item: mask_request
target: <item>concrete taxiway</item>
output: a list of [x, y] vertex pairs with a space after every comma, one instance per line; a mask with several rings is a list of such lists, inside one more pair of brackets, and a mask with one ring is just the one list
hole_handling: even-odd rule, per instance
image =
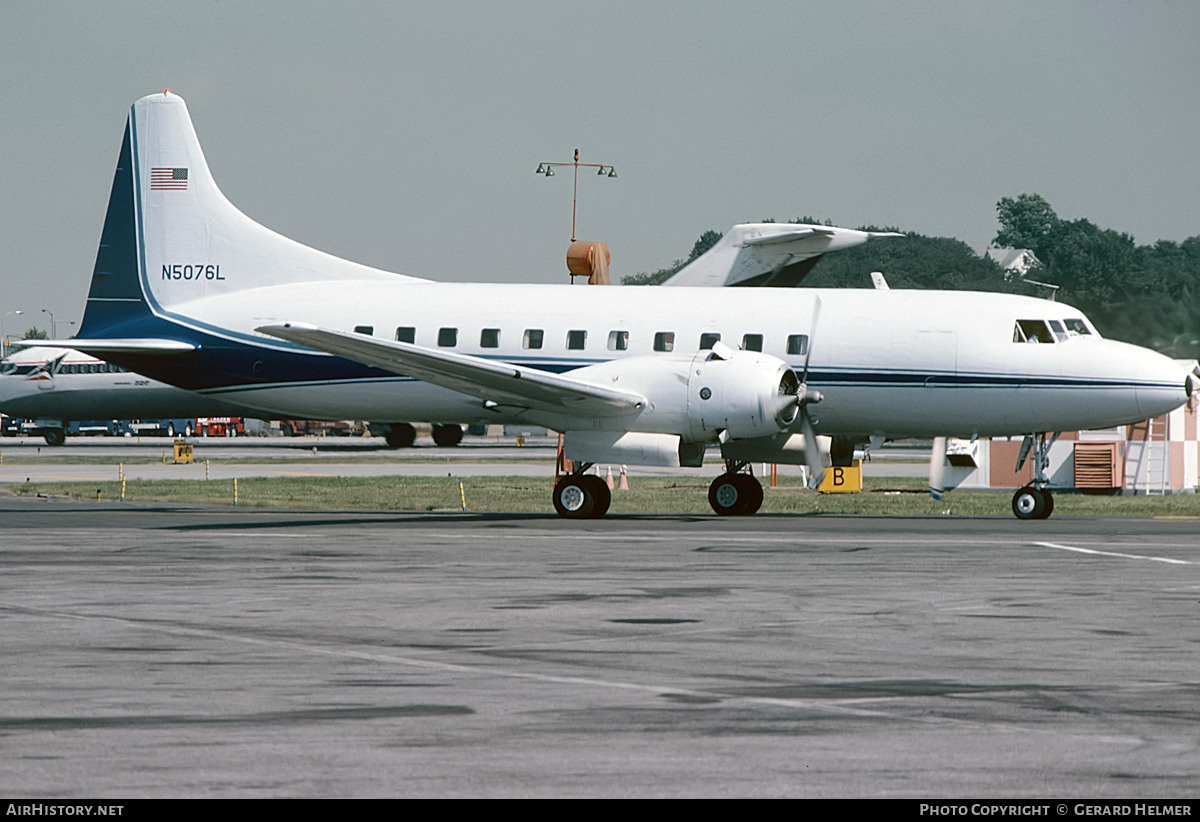
[[0, 782], [6, 794], [28, 797], [653, 796], [1192, 797], [1200, 770], [1200, 678], [1196, 664], [1200, 558], [1194, 520], [809, 517], [613, 517], [590, 523], [527, 515], [335, 514], [0, 498], [0, 616], [5, 678], [0, 693]]

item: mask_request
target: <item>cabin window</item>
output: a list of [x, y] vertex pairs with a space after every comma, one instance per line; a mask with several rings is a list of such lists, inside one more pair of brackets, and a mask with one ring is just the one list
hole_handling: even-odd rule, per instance
[[788, 335], [787, 342], [787, 353], [790, 355], [798, 355], [802, 356], [807, 354], [808, 346], [808, 336], [801, 334]]
[[1092, 333], [1083, 319], [1078, 318], [1064, 320], [1067, 331], [1069, 335], [1089, 335]]
[[543, 345], [544, 331], [541, 329], [525, 329], [523, 337], [523, 348], [528, 349], [541, 349]]
[[586, 345], [586, 340], [587, 332], [584, 330], [571, 330], [567, 332], [567, 350], [583, 350]]
[[444, 327], [439, 329], [437, 340], [438, 347], [455, 347], [457, 343], [458, 328]]
[[744, 334], [742, 341], [742, 350], [761, 352], [763, 347], [763, 334]]
[[494, 349], [499, 347], [500, 335], [500, 329], [494, 328], [486, 328], [481, 330], [480, 343], [480, 347]]
[[628, 349], [629, 331], [615, 330], [610, 332], [608, 339], [608, 350], [617, 351], [623, 351]]
[[397, 327], [395, 333], [395, 340], [397, 341], [411, 344], [415, 342], [415, 327]]
[[1045, 321], [1041, 320], [1017, 320], [1014, 328], [1013, 341], [1019, 343], [1054, 343], [1055, 339]]
[[373, 326], [367, 325], [359, 325], [354, 327], [354, 332], [357, 333], [367, 335], [373, 335]]
[[675, 332], [657, 332], [654, 336], [654, 351], [667, 352], [673, 351], [675, 338]]
[[707, 332], [701, 334], [698, 348], [701, 350], [712, 349], [715, 344], [721, 340], [721, 333]]

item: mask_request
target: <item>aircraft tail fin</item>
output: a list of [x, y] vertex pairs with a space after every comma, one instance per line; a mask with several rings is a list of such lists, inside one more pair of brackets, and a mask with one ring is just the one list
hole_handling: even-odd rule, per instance
[[115, 338], [161, 336], [163, 329], [155, 320], [172, 316], [179, 305], [196, 300], [269, 285], [349, 279], [416, 279], [352, 263], [294, 242], [252, 221], [224, 197], [211, 174], [183, 99], [169, 91], [138, 99], [130, 108], [83, 320], [79, 336]]

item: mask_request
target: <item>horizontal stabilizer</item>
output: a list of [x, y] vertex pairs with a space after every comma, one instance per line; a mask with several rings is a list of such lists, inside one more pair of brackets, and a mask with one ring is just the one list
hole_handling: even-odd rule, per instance
[[489, 404], [535, 408], [560, 413], [606, 417], [633, 413], [645, 407], [646, 399], [641, 395], [510, 363], [432, 349], [407, 343], [387, 341], [360, 334], [338, 331], [301, 323], [257, 327], [259, 332], [397, 374], [410, 377], [479, 398]]
[[165, 355], [185, 353], [196, 350], [197, 346], [191, 343], [168, 339], [139, 338], [121, 339], [95, 339], [74, 338], [66, 340], [22, 340], [16, 345], [73, 348], [98, 357], [107, 354]]

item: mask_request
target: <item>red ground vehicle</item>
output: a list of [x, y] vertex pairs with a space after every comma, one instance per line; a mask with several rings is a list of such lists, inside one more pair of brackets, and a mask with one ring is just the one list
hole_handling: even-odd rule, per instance
[[209, 418], [196, 418], [196, 432], [198, 436], [213, 437], [232, 437], [244, 435], [245, 431], [243, 419], [239, 417], [213, 417]]
[[361, 421], [345, 420], [321, 421], [313, 420], [284, 420], [279, 422], [281, 433], [285, 436], [363, 436], [366, 430], [365, 425]]

